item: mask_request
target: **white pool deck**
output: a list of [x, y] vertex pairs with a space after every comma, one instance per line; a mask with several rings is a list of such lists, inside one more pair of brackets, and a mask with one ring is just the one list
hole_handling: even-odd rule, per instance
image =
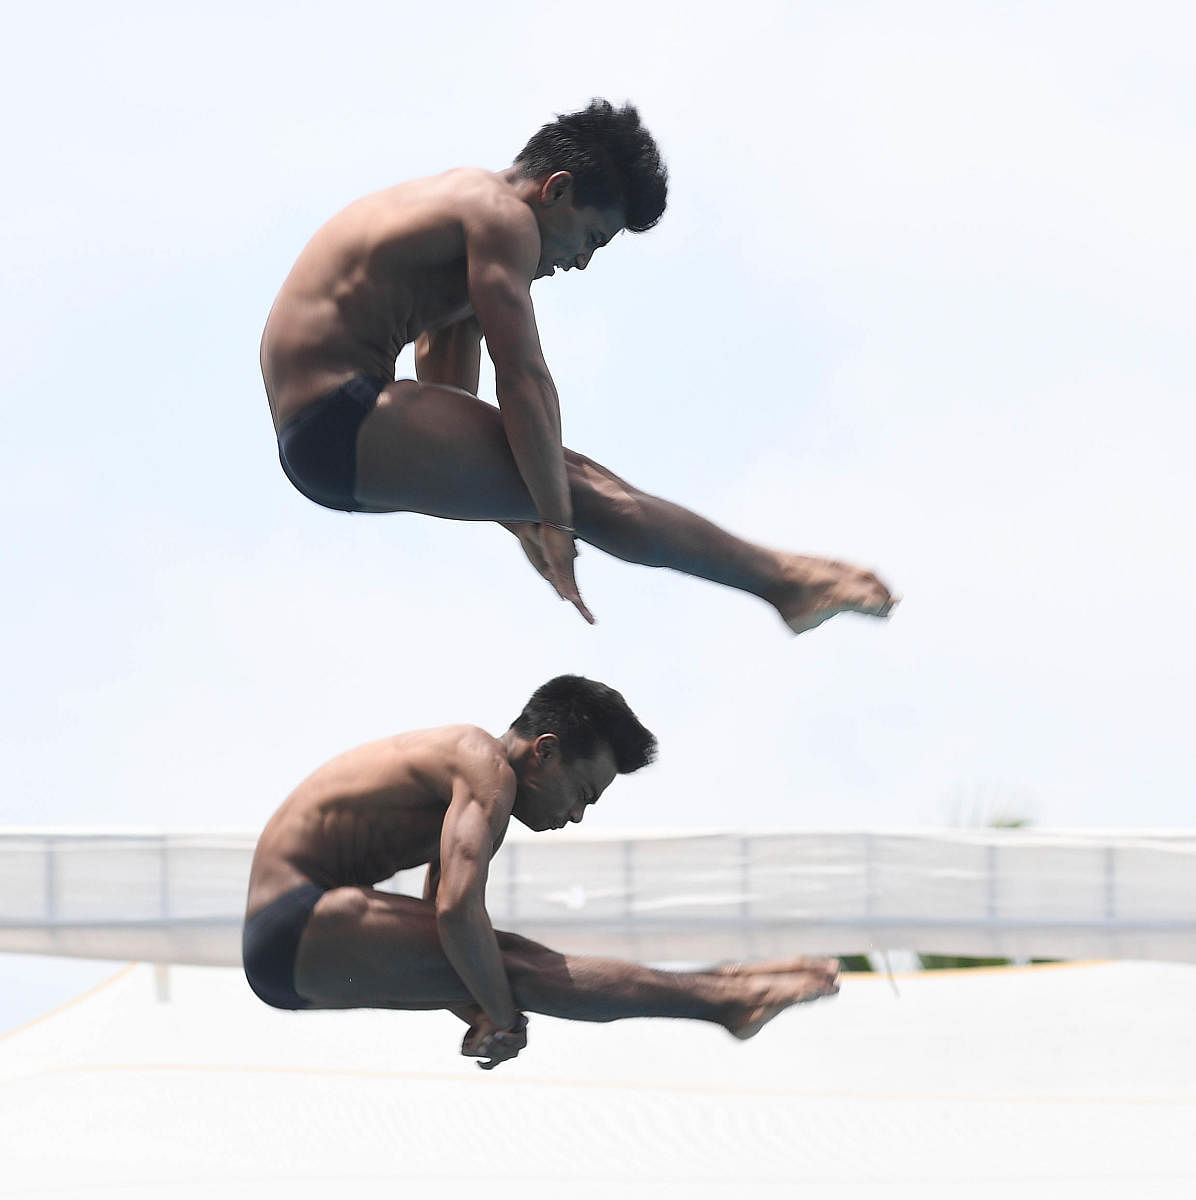
[[849, 976], [839, 997], [785, 1013], [750, 1043], [739, 1044], [717, 1028], [684, 1022], [636, 1021], [587, 1026], [534, 1017], [523, 1057], [489, 1074], [455, 1054], [462, 1027], [449, 1015], [375, 1012], [279, 1013], [258, 1003], [234, 969], [171, 967], [167, 1003], [157, 997], [153, 967], [133, 966], [88, 995], [0, 1039], [0, 1197], [188, 1198], [469, 1197], [661, 1198], [774, 1196], [856, 1198], [1188, 1198], [1196, 1196], [1196, 966], [1120, 962], [899, 976], [899, 999], [885, 978]]

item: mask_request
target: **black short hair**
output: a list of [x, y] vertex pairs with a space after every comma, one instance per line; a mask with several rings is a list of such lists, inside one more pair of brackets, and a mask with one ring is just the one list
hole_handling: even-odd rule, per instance
[[573, 174], [577, 205], [602, 208], [620, 207], [624, 215], [626, 229], [639, 233], [656, 225], [665, 211], [667, 196], [667, 171], [652, 135], [642, 126], [637, 109], [628, 102], [618, 109], [606, 100], [594, 98], [585, 109], [571, 114], [557, 114], [557, 120], [541, 127], [514, 160], [527, 177], [534, 178], [565, 170]]
[[601, 742], [609, 745], [614, 755], [618, 773], [625, 774], [636, 771], [654, 760], [657, 746], [656, 737], [640, 723], [619, 692], [601, 683], [576, 675], [561, 675], [549, 681], [537, 689], [511, 726], [517, 733], [530, 739], [549, 732], [559, 738], [562, 756], [566, 762], [595, 754]]

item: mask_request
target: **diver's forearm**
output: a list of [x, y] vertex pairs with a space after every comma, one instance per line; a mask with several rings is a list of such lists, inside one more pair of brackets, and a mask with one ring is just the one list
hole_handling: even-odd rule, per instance
[[460, 978], [486, 1016], [500, 1029], [510, 1029], [519, 1016], [493, 929], [483, 907], [473, 906], [462, 911], [437, 912], [437, 922], [443, 951]]
[[550, 379], [540, 379], [530, 376], [520, 376], [510, 380], [500, 380], [498, 394], [500, 411], [507, 439], [517, 466], [542, 522], [570, 528], [573, 523], [572, 503], [563, 448], [559, 407], [555, 388]]

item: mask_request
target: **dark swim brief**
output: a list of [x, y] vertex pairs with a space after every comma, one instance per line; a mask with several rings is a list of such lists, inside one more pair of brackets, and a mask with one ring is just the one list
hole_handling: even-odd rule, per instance
[[294, 486], [306, 497], [325, 507], [348, 512], [359, 511], [354, 495], [357, 433], [363, 420], [373, 409], [387, 382], [360, 374], [331, 393], [305, 408], [288, 420], [278, 434], [279, 456], [284, 471]]
[[300, 939], [316, 903], [326, 890], [308, 882], [288, 891], [246, 920], [243, 929], [242, 957], [246, 977], [252, 990], [265, 1003], [280, 1009], [299, 1010], [311, 1005], [296, 992], [294, 985], [294, 962]]

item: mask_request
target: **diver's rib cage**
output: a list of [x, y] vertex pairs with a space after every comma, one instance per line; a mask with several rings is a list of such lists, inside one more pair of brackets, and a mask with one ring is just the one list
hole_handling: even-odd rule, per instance
[[[494, 924], [569, 951], [665, 962], [906, 949], [929, 953], [985, 957], [1130, 958], [1196, 962], [1196, 832], [1023, 830], [847, 831], [801, 830], [510, 839], [491, 865], [487, 902]], [[110, 832], [44, 829], [0, 830], [0, 951], [142, 961], [226, 965], [238, 963], [240, 925], [255, 835], [248, 832]], [[420, 894], [423, 871], [399, 874], [386, 888]]]

